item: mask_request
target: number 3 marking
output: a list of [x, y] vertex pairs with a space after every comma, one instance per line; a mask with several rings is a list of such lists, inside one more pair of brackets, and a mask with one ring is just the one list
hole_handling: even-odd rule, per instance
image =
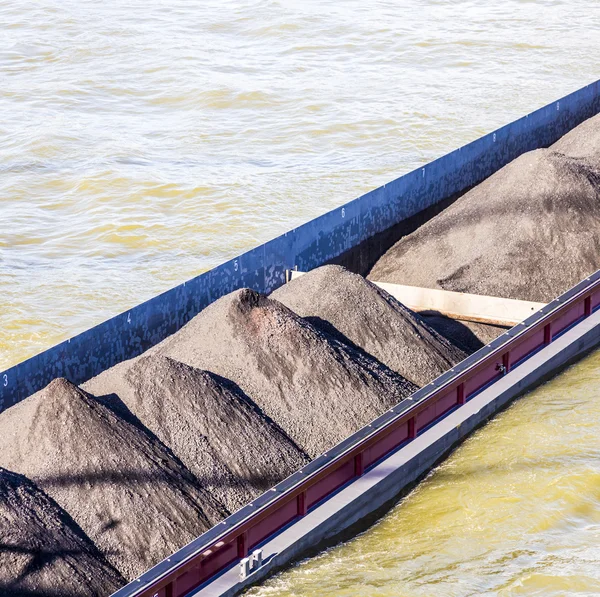
[[5, 373], [3, 376], [3, 383], [4, 387], [8, 386], [8, 377]]

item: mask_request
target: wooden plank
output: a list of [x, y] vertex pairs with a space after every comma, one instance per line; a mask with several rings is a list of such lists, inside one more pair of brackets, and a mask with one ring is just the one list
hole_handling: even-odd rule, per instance
[[[545, 306], [545, 303], [541, 303], [488, 296], [425, 288], [382, 282], [372, 282], [387, 292], [403, 304], [414, 311], [423, 313], [436, 312], [453, 319], [509, 327], [514, 326]], [[289, 270], [288, 277], [292, 281], [306, 272]]]

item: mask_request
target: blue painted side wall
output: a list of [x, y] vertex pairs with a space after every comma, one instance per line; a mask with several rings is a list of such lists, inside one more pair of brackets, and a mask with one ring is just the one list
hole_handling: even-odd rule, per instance
[[600, 80], [577, 91], [395, 180], [168, 291], [15, 366], [0, 374], [0, 411], [41, 389], [56, 377], [64, 376], [78, 385], [123, 360], [134, 357], [179, 329], [213, 300], [242, 287], [249, 287], [261, 292], [270, 292], [284, 283], [286, 269], [310, 270], [338, 256], [374, 235], [435, 204], [480, 182], [524, 152], [549, 145], [583, 121], [600, 112]]

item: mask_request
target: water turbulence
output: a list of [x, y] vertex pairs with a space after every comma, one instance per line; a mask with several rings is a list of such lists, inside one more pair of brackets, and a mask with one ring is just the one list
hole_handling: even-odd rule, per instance
[[387, 597], [490, 595], [587, 595], [600, 593], [600, 445], [600, 352], [596, 352], [517, 402], [475, 434], [382, 520], [357, 538], [302, 563], [247, 593], [253, 597], [326, 595], [335, 597], [360, 596]]

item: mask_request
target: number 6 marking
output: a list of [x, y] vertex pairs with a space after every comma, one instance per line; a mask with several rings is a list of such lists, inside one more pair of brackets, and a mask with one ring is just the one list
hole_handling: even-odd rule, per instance
[[345, 218], [345, 208], [342, 208], [341, 212], [342, 218]]

